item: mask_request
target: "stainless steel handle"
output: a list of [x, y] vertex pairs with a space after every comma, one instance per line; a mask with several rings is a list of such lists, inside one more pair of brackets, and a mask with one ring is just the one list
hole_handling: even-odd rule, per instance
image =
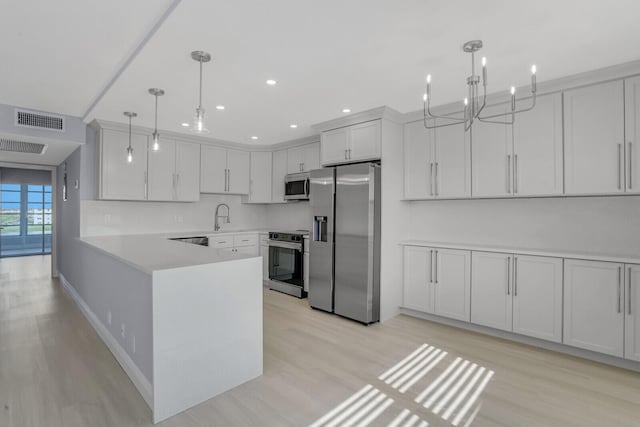
[[513, 174], [514, 186], [514, 194], [518, 192], [518, 156], [516, 153], [514, 156], [514, 170]]
[[346, 150], [345, 148], [344, 153], [345, 160], [347, 160], [347, 148]]
[[224, 171], [224, 177], [225, 181], [224, 186], [224, 192], [228, 191], [227, 190], [227, 170], [229, 170], [225, 168]]
[[517, 297], [517, 291], [518, 275], [517, 271], [518, 263], [518, 258], [516, 257], [514, 257], [514, 272], [513, 276], [514, 286], [514, 290], [513, 292], [515, 297]]
[[632, 142], [628, 142], [628, 159], [629, 157], [628, 164], [629, 176], [628, 189], [632, 190], [633, 181], [632, 168], [633, 164], [632, 149]]
[[146, 171], [142, 174], [144, 174], [144, 187], [145, 199], [148, 198], [148, 175]]
[[506, 181], [507, 193], [510, 194], [511, 192], [511, 155], [507, 155], [506, 166], [507, 171], [506, 176]]
[[281, 241], [277, 241], [269, 240], [268, 245], [272, 247], [291, 249], [301, 252], [303, 251], [303, 248], [301, 244], [297, 243], [292, 243]]
[[228, 175], [227, 183], [228, 181], [227, 188], [227, 192], [230, 192], [230, 171], [231, 173], [230, 169], [227, 169], [227, 177]]
[[434, 276], [433, 263], [433, 250], [430, 250], [430, 265], [429, 269], [430, 273], [430, 283], [433, 283], [434, 281], [433, 274]]
[[431, 162], [430, 165], [430, 178], [429, 182], [430, 188], [430, 196], [433, 196], [433, 182], [435, 178], [434, 179], [433, 166], [433, 162]]
[[351, 149], [348, 149], [348, 159], [351, 159]]
[[438, 188], [438, 162], [435, 162], [435, 194], [437, 197], [439, 193]]
[[301, 171], [304, 171], [305, 169], [305, 164], [303, 161], [301, 164]]
[[632, 313], [632, 296], [631, 275], [632, 275], [631, 271], [631, 267], [629, 267], [628, 270], [628, 291], [627, 295], [628, 303], [628, 314], [631, 315]]
[[439, 279], [438, 276], [438, 252], [436, 249], [434, 254], [435, 258], [434, 266], [435, 270], [435, 284], [438, 284]]
[[623, 144], [617, 144], [618, 148], [618, 189], [621, 189], [621, 155], [622, 149], [621, 151], [622, 145]]
[[506, 258], [507, 270], [507, 275], [506, 290], [506, 294], [509, 295], [510, 295], [510, 286], [511, 266], [511, 258], [510, 256]]
[[617, 288], [618, 295], [618, 299], [617, 312], [620, 313], [621, 313], [621, 294], [622, 296], [621, 287], [622, 267], [618, 267], [618, 290]]

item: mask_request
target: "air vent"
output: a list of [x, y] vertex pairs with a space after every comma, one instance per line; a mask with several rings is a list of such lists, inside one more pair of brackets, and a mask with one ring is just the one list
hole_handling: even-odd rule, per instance
[[64, 117], [53, 115], [45, 114], [24, 110], [15, 109], [16, 114], [15, 121], [16, 126], [52, 130], [61, 132], [65, 130]]
[[47, 146], [39, 143], [34, 143], [12, 139], [0, 138], [0, 151], [15, 152], [21, 153], [38, 154], [42, 154]]

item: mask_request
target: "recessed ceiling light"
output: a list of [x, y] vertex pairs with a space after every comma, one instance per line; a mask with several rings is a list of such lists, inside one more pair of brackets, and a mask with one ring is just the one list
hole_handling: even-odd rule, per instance
[[185, 123], [181, 123], [181, 126], [184, 127], [189, 127], [189, 123], [183, 122]]
[[268, 79], [270, 80], [266, 80], [266, 84], [268, 85], [272, 85], [272, 86], [277, 84], [277, 81], [276, 81], [272, 79]]
[[258, 138], [258, 136], [251, 136], [252, 141], [253, 140], [257, 140]]
[[222, 105], [217, 105], [216, 108], [218, 110], [223, 110], [226, 108]]
[[351, 111], [351, 109], [347, 108], [345, 108], [341, 111], [344, 113], [350, 113]]
[[290, 128], [297, 128], [297, 124], [292, 124], [291, 123]]

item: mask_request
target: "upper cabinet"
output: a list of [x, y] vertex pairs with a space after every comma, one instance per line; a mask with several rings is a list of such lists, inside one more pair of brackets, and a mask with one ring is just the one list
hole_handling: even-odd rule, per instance
[[381, 155], [381, 124], [380, 120], [375, 120], [332, 130], [321, 133], [321, 161], [322, 165], [329, 165], [380, 159]]
[[250, 153], [245, 151], [203, 145], [201, 151], [201, 192], [208, 193], [249, 194], [250, 160]]
[[198, 201], [200, 197], [200, 145], [198, 144], [177, 141], [175, 151], [176, 155], [175, 168], [176, 179], [175, 184], [175, 196], [174, 200], [181, 201]]
[[606, 194], [621, 193], [625, 191], [624, 154], [625, 149], [624, 126], [624, 94], [623, 81], [615, 81], [567, 91], [564, 94], [564, 111], [565, 167], [565, 180], [566, 192], [570, 194]]
[[200, 163], [200, 145], [191, 143], [168, 141], [163, 140], [158, 151], [148, 150], [148, 189], [147, 200], [154, 201], [198, 201], [200, 193], [199, 167]]
[[248, 200], [249, 203], [270, 203], [272, 198], [272, 158], [273, 156], [271, 152], [251, 152], [250, 157], [250, 190]]
[[297, 147], [289, 148], [287, 151], [287, 173], [307, 172], [314, 169], [318, 169], [320, 167], [319, 156], [319, 143], [313, 143]]
[[282, 150], [273, 151], [272, 166], [272, 176], [271, 180], [272, 188], [272, 203], [282, 203], [286, 202], [284, 198], [284, 179], [288, 172], [288, 152], [287, 148]]
[[404, 182], [405, 198], [410, 199], [437, 198], [458, 198], [471, 197], [471, 157], [470, 140], [463, 126], [453, 126], [436, 129], [426, 129], [422, 121], [405, 124], [404, 135], [404, 152], [405, 178]]
[[147, 187], [147, 135], [132, 133], [131, 144], [133, 151], [133, 161], [129, 163], [127, 159], [127, 148], [129, 144], [129, 137], [128, 132], [106, 129], [101, 129], [100, 136], [100, 155], [99, 168], [100, 172], [99, 187], [99, 198], [110, 200], [145, 200]]
[[625, 188], [627, 193], [633, 193], [640, 194], [640, 173], [638, 173], [638, 166], [640, 166], [640, 86], [640, 76], [634, 78], [625, 80], [625, 129], [626, 143], [624, 148], [625, 156], [625, 166], [626, 170], [625, 177]]

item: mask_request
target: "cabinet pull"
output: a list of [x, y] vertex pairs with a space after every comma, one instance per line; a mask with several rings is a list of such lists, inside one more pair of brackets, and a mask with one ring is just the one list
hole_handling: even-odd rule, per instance
[[438, 284], [438, 279], [439, 281], [438, 274], [438, 252], [439, 251], [435, 250], [435, 260], [434, 264], [435, 272], [435, 284]]
[[628, 292], [627, 296], [628, 300], [628, 314], [631, 315], [632, 313], [632, 288], [631, 284], [632, 284], [631, 278], [632, 274], [632, 270], [630, 266], [628, 269]]
[[347, 151], [345, 148], [344, 153], [344, 157], [346, 161], [347, 159]]
[[429, 269], [430, 273], [430, 283], [432, 283], [434, 282], [433, 275], [433, 250], [430, 250], [430, 265]]
[[434, 170], [433, 166], [434, 166], [432, 161], [430, 164], [430, 183], [429, 181], [430, 187], [430, 196], [432, 196], [434, 195], [433, 190], [433, 183], [435, 179], [433, 171]]
[[348, 149], [348, 158], [350, 161], [351, 157], [351, 149]]
[[507, 168], [507, 181], [508, 193], [512, 193], [511, 184], [512, 180], [511, 161], [511, 155], [508, 155]]
[[618, 297], [617, 312], [621, 314], [621, 294], [622, 296], [621, 287], [622, 267], [618, 267], [618, 289], [617, 287]]
[[620, 191], [621, 187], [621, 155], [622, 149], [621, 151], [622, 146], [621, 144], [617, 144], [618, 150], [618, 188]]
[[144, 178], [144, 194], [146, 200], [148, 197], [148, 175], [146, 171], [145, 170], [143, 174]]
[[511, 258], [510, 256], [506, 258], [507, 270], [507, 275], [506, 290], [506, 294], [509, 295], [510, 295], [510, 286], [511, 266]]
[[517, 271], [518, 265], [518, 258], [516, 257], [514, 257], [514, 271], [513, 278], [514, 286], [514, 290], [513, 292], [515, 297], [517, 297], [518, 275]]
[[230, 169], [227, 169], [227, 177], [228, 175], [227, 184], [227, 192], [230, 192]]
[[303, 161], [301, 164], [301, 171], [304, 171], [305, 167], [305, 163]]
[[438, 188], [438, 162], [435, 162], [435, 194], [437, 197], [439, 193]]
[[514, 170], [513, 174], [514, 186], [514, 193], [515, 195], [518, 191], [518, 156], [516, 153], [514, 156]]
[[629, 175], [628, 189], [630, 190], [632, 189], [633, 181], [632, 168], [633, 164], [632, 149], [632, 142], [628, 142], [628, 155], [629, 159], [628, 163]]

